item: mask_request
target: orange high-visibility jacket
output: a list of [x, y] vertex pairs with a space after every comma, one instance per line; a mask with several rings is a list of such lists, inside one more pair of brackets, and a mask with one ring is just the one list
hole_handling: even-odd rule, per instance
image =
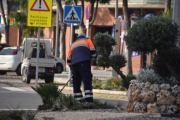
[[74, 41], [70, 48], [67, 58], [67, 64], [69, 65], [73, 65], [77, 63], [90, 60], [92, 57], [96, 57], [96, 51], [91, 39], [87, 38], [83, 36], [80, 37], [79, 36], [75, 42]]

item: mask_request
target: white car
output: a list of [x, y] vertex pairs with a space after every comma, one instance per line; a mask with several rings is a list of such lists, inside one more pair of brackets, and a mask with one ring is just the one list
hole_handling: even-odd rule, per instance
[[21, 75], [21, 64], [22, 48], [20, 47], [7, 47], [3, 48], [0, 52], [0, 74], [3, 75], [7, 73], [5, 72], [11, 71], [15, 71], [17, 75]]
[[65, 69], [65, 64], [64, 60], [59, 58], [60, 57], [56, 57], [51, 55], [50, 57], [54, 58], [55, 60], [55, 66], [56, 64], [55, 69], [55, 73], [62, 73]]

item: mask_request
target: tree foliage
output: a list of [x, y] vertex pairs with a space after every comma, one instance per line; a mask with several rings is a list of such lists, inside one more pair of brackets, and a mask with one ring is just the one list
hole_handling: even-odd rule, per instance
[[126, 37], [124, 38], [127, 44], [127, 47], [133, 50], [133, 51], [150, 53], [155, 51], [156, 49], [159, 50], [165, 50], [172, 47], [175, 47], [175, 45], [177, 41], [178, 28], [176, 24], [170, 19], [166, 18], [162, 16], [154, 16], [149, 18], [140, 20], [140, 21], [133, 25]]
[[163, 62], [163, 60], [167, 60], [165, 61], [168, 62], [172, 67], [176, 73], [180, 75], [180, 49], [176, 47], [173, 48], [169, 49], [168, 49], [164, 51], [160, 51], [162, 52], [158, 54], [155, 54], [153, 60], [153, 64], [152, 66], [155, 71], [155, 72], [164, 77], [171, 77], [172, 75], [169, 71], [167, 67], [166, 68], [166, 63]]
[[167, 76], [173, 76], [177, 79], [180, 80], [180, 70], [179, 72], [180, 67], [179, 63], [180, 59], [180, 50], [176, 46], [178, 35], [178, 27], [175, 22], [168, 18], [161, 16], [154, 16], [147, 19], [143, 19], [141, 20], [130, 29], [129, 32], [125, 38], [128, 48], [132, 49], [133, 51], [150, 53], [155, 52], [157, 52], [156, 53], [153, 60], [153, 67], [156, 73], [157, 73], [162, 76], [166, 77]]
[[[16, 28], [21, 29], [19, 30], [23, 30], [23, 34], [22, 37], [37, 37], [37, 34], [36, 34], [38, 30], [37, 27], [31, 27], [27, 26], [27, 6], [28, 8], [27, 0], [13, 0], [15, 1], [11, 1], [11, 4], [15, 5], [17, 7], [17, 11], [15, 11], [11, 12], [10, 16], [16, 18], [16, 20], [15, 24]], [[42, 38], [44, 35], [42, 30], [40, 34]]]
[[112, 50], [112, 46], [116, 45], [115, 39], [111, 37], [108, 33], [98, 33], [94, 36], [93, 41], [93, 42], [96, 48], [98, 54], [99, 54], [97, 58], [97, 65], [101, 67], [107, 67], [111, 66], [121, 77], [124, 81], [126, 81], [126, 77], [122, 72], [120, 69], [125, 66], [127, 61], [125, 57], [126, 56], [115, 54], [110, 56], [110, 54]]

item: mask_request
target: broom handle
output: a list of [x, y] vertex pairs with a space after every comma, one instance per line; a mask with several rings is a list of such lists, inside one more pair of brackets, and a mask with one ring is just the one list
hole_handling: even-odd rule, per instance
[[71, 79], [73, 77], [73, 75], [71, 75], [70, 79], [69, 79], [60, 91], [61, 93], [62, 91]]

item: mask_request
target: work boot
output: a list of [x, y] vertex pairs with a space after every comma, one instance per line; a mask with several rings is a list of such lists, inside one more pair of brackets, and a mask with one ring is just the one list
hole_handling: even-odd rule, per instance
[[85, 101], [89, 103], [93, 102], [93, 98], [91, 97], [87, 98], [85, 98]]

